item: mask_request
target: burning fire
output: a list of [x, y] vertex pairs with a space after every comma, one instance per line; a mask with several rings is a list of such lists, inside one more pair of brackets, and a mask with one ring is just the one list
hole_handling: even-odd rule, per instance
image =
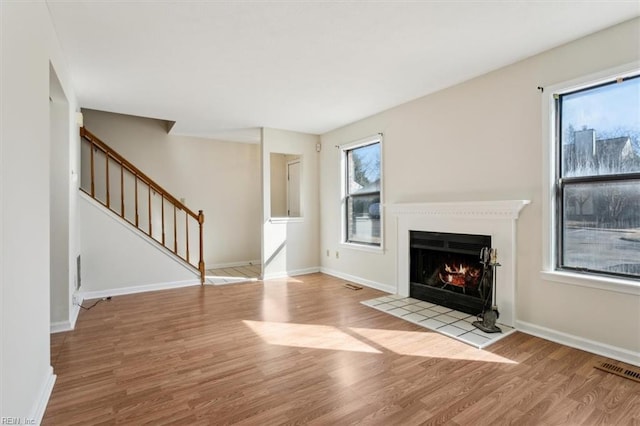
[[473, 286], [477, 285], [477, 282], [480, 275], [480, 269], [478, 268], [462, 264], [450, 266], [449, 264], [445, 264], [442, 272], [439, 273], [440, 280], [444, 283], [462, 287], [469, 286], [469, 285]]

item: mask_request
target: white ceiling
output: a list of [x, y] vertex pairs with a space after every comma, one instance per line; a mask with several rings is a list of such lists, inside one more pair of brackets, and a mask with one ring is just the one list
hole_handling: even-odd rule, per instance
[[81, 107], [176, 121], [171, 133], [244, 141], [258, 141], [258, 127], [270, 127], [319, 134], [506, 65], [596, 31], [640, 15], [640, 1], [310, 1], [131, 1], [113, 0], [91, 1], [47, 0], [51, 15], [71, 72], [74, 85]]

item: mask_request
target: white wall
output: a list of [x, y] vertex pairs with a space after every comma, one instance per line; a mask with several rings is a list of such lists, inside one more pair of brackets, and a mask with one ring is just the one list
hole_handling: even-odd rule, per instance
[[82, 259], [82, 294], [100, 292], [105, 295], [119, 294], [134, 287], [140, 290], [145, 286], [162, 284], [167, 285], [178, 283], [186, 283], [199, 284], [199, 276], [160, 246], [139, 232], [85, 194], [81, 194], [79, 201], [79, 212], [81, 235]]
[[73, 272], [68, 261], [70, 245], [69, 198], [71, 177], [69, 172], [70, 168], [69, 139], [71, 129], [69, 105], [54, 69], [50, 66], [50, 204], [50, 293], [51, 323], [63, 323], [69, 321], [71, 295], [73, 291]]
[[270, 191], [271, 217], [287, 217], [287, 184], [286, 180], [287, 170], [287, 166], [286, 155], [282, 153], [270, 153]]
[[[317, 271], [319, 267], [319, 155], [316, 151], [316, 145], [319, 141], [319, 136], [276, 129], [264, 128], [262, 132], [263, 202], [263, 251], [262, 255], [263, 275], [266, 278]], [[271, 221], [271, 172], [270, 163], [271, 153], [283, 153], [301, 156], [301, 217]]]
[[248, 261], [254, 261], [260, 258], [260, 151], [258, 145], [220, 141], [193, 137], [167, 135], [166, 121], [84, 109], [84, 126], [177, 198], [185, 198], [187, 207], [196, 212], [202, 208], [205, 214], [204, 235], [204, 256], [207, 269], [216, 265]]
[[[50, 366], [49, 332], [50, 322], [50, 218], [50, 185], [49, 64], [53, 65], [69, 104], [69, 118], [73, 115], [76, 104], [60, 49], [44, 2], [0, 2], [2, 48], [1, 53], [0, 163], [0, 236], [0, 306], [1, 329], [0, 370], [0, 417], [19, 417], [37, 420], [43, 413], [55, 377]], [[69, 253], [77, 252], [76, 231], [72, 225], [69, 230]], [[76, 149], [77, 137], [71, 136], [69, 142], [70, 166]], [[73, 209], [73, 198], [69, 197], [69, 209]]]
[[[542, 269], [542, 199], [542, 135], [541, 96], [536, 86], [546, 86], [637, 60], [640, 56], [640, 20], [636, 19], [584, 38], [464, 83], [408, 103], [328, 133], [322, 136], [323, 146], [334, 146], [379, 132], [384, 133], [383, 152], [385, 203], [459, 200], [530, 199], [533, 203], [524, 209], [518, 221], [518, 243], [516, 303], [519, 320], [539, 328], [576, 337], [584, 343], [594, 342], [602, 348], [610, 345], [633, 357], [640, 356], [640, 297], [619, 293], [544, 281], [539, 274]], [[395, 287], [396, 249], [395, 225], [385, 216], [385, 253], [377, 254], [340, 247], [340, 158], [338, 150], [322, 149], [321, 205], [322, 209], [321, 240], [323, 268], [354, 276], [366, 281]], [[340, 258], [323, 256], [326, 249], [340, 252]]]

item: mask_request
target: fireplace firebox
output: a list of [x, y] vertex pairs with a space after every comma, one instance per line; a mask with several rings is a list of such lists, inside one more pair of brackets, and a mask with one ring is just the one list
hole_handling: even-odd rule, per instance
[[482, 283], [492, 283], [491, 269], [484, 266], [480, 261], [480, 252], [483, 247], [491, 247], [491, 236], [447, 233], [439, 232], [410, 231], [410, 284], [409, 289], [410, 297], [450, 308], [473, 315], [481, 314], [487, 296], [489, 307], [491, 303], [491, 292], [482, 287]]

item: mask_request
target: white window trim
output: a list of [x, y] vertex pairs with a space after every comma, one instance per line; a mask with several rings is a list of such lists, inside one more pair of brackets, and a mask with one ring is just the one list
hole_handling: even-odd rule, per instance
[[543, 170], [542, 195], [542, 251], [542, 270], [540, 274], [541, 278], [546, 280], [565, 284], [611, 291], [620, 293], [640, 295], [640, 282], [628, 279], [557, 270], [555, 266], [556, 260], [556, 246], [555, 235], [557, 222], [556, 218], [555, 173], [556, 167], [555, 142], [555, 104], [553, 94], [558, 93], [565, 93], [596, 85], [617, 78], [637, 74], [640, 69], [640, 60], [634, 62], [544, 88], [542, 99]]
[[348, 249], [365, 252], [377, 254], [384, 254], [385, 250], [383, 247], [372, 246], [368, 245], [355, 243], [345, 242], [340, 242], [339, 247], [346, 249]]
[[[384, 187], [383, 164], [384, 160], [383, 149], [383, 133], [376, 133], [376, 134], [354, 141], [337, 146], [339, 149], [341, 174], [340, 177], [340, 212], [341, 216], [340, 223], [341, 228], [340, 233], [341, 237], [339, 245], [344, 248], [374, 253], [384, 253], [385, 249], [385, 234], [383, 201], [384, 199]], [[351, 242], [347, 242], [346, 227], [346, 201], [346, 151], [370, 144], [380, 142], [380, 232], [381, 238], [380, 245], [376, 246]]]

